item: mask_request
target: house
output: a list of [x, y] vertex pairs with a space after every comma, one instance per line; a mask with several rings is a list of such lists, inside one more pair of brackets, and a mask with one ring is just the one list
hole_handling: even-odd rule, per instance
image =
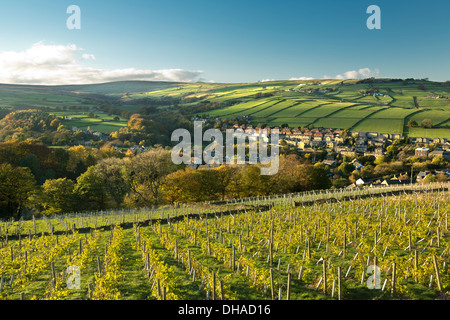
[[359, 144], [355, 146], [355, 152], [361, 153], [365, 153], [367, 150], [367, 145]]
[[326, 143], [326, 149], [329, 149], [330, 151], [334, 151], [336, 147], [336, 142], [332, 141], [330, 141]]
[[373, 181], [371, 179], [361, 178], [359, 179], [354, 183], [358, 186], [371, 185], [369, 184]]
[[316, 141], [321, 141], [321, 142], [323, 141], [323, 137], [322, 134], [314, 134], [313, 140]]
[[449, 161], [450, 161], [450, 152], [445, 151], [441, 150], [439, 151], [435, 150], [435, 151], [429, 153], [428, 156], [433, 157], [441, 156], [445, 159]]
[[431, 174], [431, 171], [420, 171], [417, 176], [416, 181], [417, 179], [417, 182], [421, 181], [429, 174]]
[[351, 134], [352, 137], [366, 137], [366, 132], [352, 131]]
[[389, 179], [385, 179], [382, 183], [381, 181], [381, 185], [387, 186], [396, 185], [409, 184], [410, 182], [409, 178], [408, 180]]
[[323, 164], [328, 166], [331, 167], [336, 167], [336, 163], [337, 164], [335, 160], [323, 160], [322, 162]]
[[384, 185], [380, 184], [383, 182], [379, 179], [375, 179], [377, 180], [372, 180], [368, 183], [369, 187], [380, 187]]
[[323, 143], [322, 140], [317, 140], [315, 139], [311, 141], [311, 145], [314, 146], [322, 146]]
[[336, 138], [334, 139], [336, 143], [340, 145], [343, 144], [344, 144], [344, 138], [340, 136], [336, 136], [338, 137], [334, 137]]
[[357, 146], [359, 144], [365, 144], [367, 140], [366, 137], [358, 137], [356, 141]]
[[373, 156], [377, 157], [378, 156], [383, 155], [383, 148], [379, 147], [378, 147], [376, 148], [375, 148], [373, 152], [364, 152], [364, 156]]
[[416, 143], [421, 143], [428, 144], [430, 142], [429, 138], [419, 137], [416, 138]]
[[429, 149], [427, 148], [416, 148], [415, 151], [415, 155], [421, 157], [428, 157]]
[[297, 148], [300, 149], [305, 149], [306, 145], [307, 145], [306, 143], [301, 141], [302, 142], [297, 142]]
[[352, 163], [354, 166], [356, 170], [360, 170], [363, 166], [360, 162], [355, 159], [352, 161]]

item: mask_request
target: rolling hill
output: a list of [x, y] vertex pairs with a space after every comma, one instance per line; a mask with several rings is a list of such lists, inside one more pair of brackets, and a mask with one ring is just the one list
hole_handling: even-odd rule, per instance
[[[345, 80], [276, 81], [252, 83], [186, 83], [139, 81], [128, 81], [86, 85], [54, 86], [0, 85], [0, 109], [21, 109], [31, 107], [53, 109], [58, 112], [85, 113], [103, 103], [109, 103], [121, 109], [136, 112], [140, 107], [155, 104], [161, 109], [170, 107], [172, 111], [182, 107], [184, 112], [192, 111], [192, 115], [231, 119], [245, 116], [252, 125], [280, 126], [285, 125], [292, 127], [308, 126], [337, 128], [361, 131], [374, 131], [412, 136], [442, 137], [450, 139], [450, 83], [445, 83], [411, 79], [355, 79]], [[424, 128], [420, 126], [422, 119], [431, 119], [433, 124], [432, 128]], [[419, 125], [415, 127], [407, 126], [412, 119]], [[204, 112], [198, 113], [198, 105], [204, 106]]]

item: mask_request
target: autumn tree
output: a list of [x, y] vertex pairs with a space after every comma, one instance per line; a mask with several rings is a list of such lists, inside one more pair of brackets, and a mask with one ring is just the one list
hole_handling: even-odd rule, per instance
[[244, 197], [259, 196], [268, 194], [274, 191], [270, 186], [270, 176], [266, 175], [261, 175], [259, 166], [253, 165], [249, 165], [243, 169], [241, 180], [241, 184], [242, 188], [240, 197]]
[[137, 197], [136, 202], [144, 206], [159, 204], [162, 200], [161, 188], [165, 181], [167, 175], [173, 172], [177, 169], [176, 165], [172, 162], [171, 155], [169, 151], [162, 149], [154, 149], [138, 155], [124, 162], [124, 172], [126, 180], [130, 187], [130, 191]]
[[279, 165], [278, 172], [274, 175], [270, 177], [272, 184], [272, 189], [277, 193], [283, 193], [296, 192], [301, 191], [302, 187], [300, 181], [301, 175], [301, 171], [304, 169], [305, 165], [301, 163], [300, 159], [297, 155], [292, 154], [288, 155], [280, 155], [279, 160]]
[[163, 188], [164, 192], [164, 196], [167, 201], [171, 203], [190, 202], [202, 201], [205, 198], [203, 194], [202, 187], [202, 180], [200, 179], [201, 171], [188, 166], [185, 169], [179, 170], [170, 174], [166, 177], [166, 182]]
[[101, 184], [104, 185], [106, 193], [109, 195], [114, 202], [116, 208], [120, 207], [126, 194], [129, 192], [130, 188], [125, 175], [124, 160], [116, 158], [109, 158], [101, 161], [92, 169]]
[[328, 176], [327, 172], [323, 165], [307, 165], [305, 169], [302, 172], [301, 184], [304, 190], [312, 190], [327, 189], [331, 187], [331, 181]]
[[426, 118], [428, 119], [423, 119], [421, 122], [421, 126], [424, 128], [431, 128], [433, 127], [433, 123], [432, 119], [430, 119]]
[[215, 179], [217, 187], [217, 192], [220, 194], [221, 200], [225, 200], [228, 194], [232, 192], [234, 186], [236, 186], [236, 182], [239, 178], [239, 174], [240, 170], [238, 166], [232, 165], [222, 165], [215, 170]]

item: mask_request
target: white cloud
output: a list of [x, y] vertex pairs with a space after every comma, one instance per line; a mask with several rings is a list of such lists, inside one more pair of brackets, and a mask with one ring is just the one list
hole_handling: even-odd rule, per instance
[[271, 79], [267, 78], [268, 79], [263, 79], [258, 82], [266, 82], [275, 81], [275, 79]]
[[86, 60], [93, 59], [91, 60], [95, 60], [95, 56], [92, 54], [82, 54], [82, 58]]
[[310, 77], [293, 77], [288, 80], [314, 80], [314, 78]]
[[335, 77], [331, 77], [326, 75], [323, 76], [323, 79], [338, 79], [342, 80], [347, 79], [361, 79], [373, 77], [378, 77], [380, 73], [378, 69], [370, 70], [372, 69], [366, 68], [362, 68], [358, 70], [353, 70], [345, 72], [342, 74], [336, 75]]
[[47, 45], [40, 42], [34, 44], [29, 48], [23, 51], [4, 51], [0, 52], [0, 83], [29, 84], [45, 84], [49, 85], [70, 84], [84, 84], [126, 80], [178, 81], [183, 82], [201, 81], [202, 71], [189, 71], [181, 69], [145, 70], [130, 68], [108, 70], [91, 67], [82, 64], [85, 60], [96, 60], [95, 55], [88, 53], [82, 53], [83, 49], [79, 48], [75, 44], [65, 45]]

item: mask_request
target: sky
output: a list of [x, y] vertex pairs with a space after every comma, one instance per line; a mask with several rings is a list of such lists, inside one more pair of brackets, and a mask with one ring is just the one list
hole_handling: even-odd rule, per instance
[[[96, 83], [121, 80], [135, 80], [196, 81], [230, 83], [298, 79], [389, 77], [396, 78], [428, 78], [435, 81], [450, 81], [450, 1], [444, 0], [419, 1], [415, 0], [314, 0], [276, 1], [254, 0], [165, 0], [161, 1], [145, 0], [69, 0], [5, 0], [0, 5], [0, 83], [47, 84], [69, 84]], [[372, 14], [366, 12], [369, 5], [376, 5], [381, 9], [380, 19], [381, 29], [369, 29], [366, 22]], [[80, 29], [68, 29], [67, 22], [73, 14], [66, 9], [73, 4], [80, 8]]]

